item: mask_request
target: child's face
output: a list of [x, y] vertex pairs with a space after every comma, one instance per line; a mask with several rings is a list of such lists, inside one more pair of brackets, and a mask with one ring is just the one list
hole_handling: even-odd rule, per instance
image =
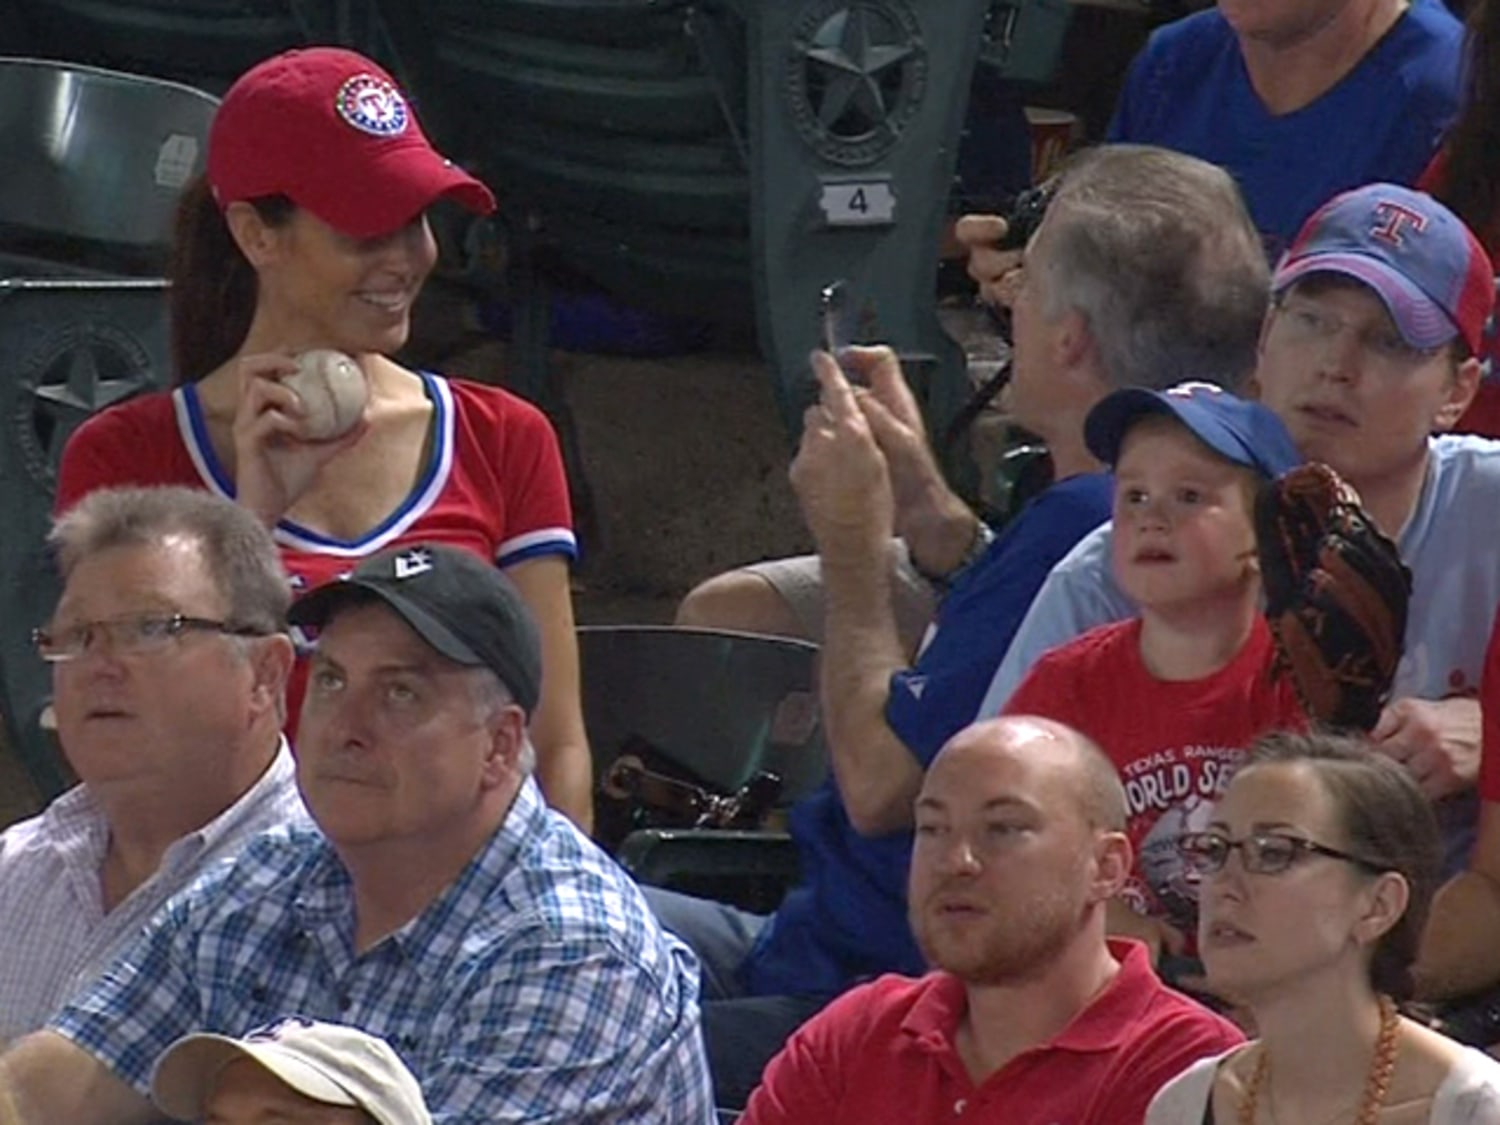
[[1176, 420], [1156, 415], [1137, 422], [1126, 434], [1115, 469], [1113, 567], [1120, 586], [1143, 608], [1164, 609], [1253, 591], [1256, 575], [1250, 487], [1257, 474], [1216, 455]]

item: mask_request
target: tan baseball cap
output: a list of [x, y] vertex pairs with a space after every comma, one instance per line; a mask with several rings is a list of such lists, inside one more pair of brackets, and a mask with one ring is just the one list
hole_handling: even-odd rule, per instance
[[176, 1119], [199, 1120], [222, 1069], [241, 1057], [252, 1059], [298, 1093], [324, 1104], [361, 1108], [382, 1125], [433, 1125], [418, 1082], [392, 1048], [383, 1040], [348, 1026], [301, 1019], [287, 1019], [237, 1038], [205, 1033], [186, 1036], [173, 1043], [157, 1061], [152, 1078], [152, 1095], [158, 1106]]

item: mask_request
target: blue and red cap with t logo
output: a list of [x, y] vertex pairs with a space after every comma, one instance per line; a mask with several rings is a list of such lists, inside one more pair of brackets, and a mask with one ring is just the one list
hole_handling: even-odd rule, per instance
[[1388, 183], [1376, 183], [1343, 193], [1321, 207], [1305, 223], [1277, 266], [1271, 286], [1277, 295], [1302, 278], [1321, 272], [1335, 273], [1362, 282], [1378, 294], [1407, 344], [1420, 349], [1436, 348], [1459, 336], [1473, 354], [1481, 353], [1484, 330], [1495, 303], [1495, 279], [1491, 260], [1475, 236], [1453, 212], [1428, 194]]
[[421, 128], [407, 98], [392, 77], [372, 61], [352, 51], [328, 46], [287, 51], [253, 66], [228, 90], [211, 123], [206, 176], [221, 209], [236, 201], [283, 195], [344, 235], [359, 239], [388, 235], [406, 225], [440, 197], [451, 198], [474, 213], [487, 214], [496, 207], [490, 188], [434, 150]]

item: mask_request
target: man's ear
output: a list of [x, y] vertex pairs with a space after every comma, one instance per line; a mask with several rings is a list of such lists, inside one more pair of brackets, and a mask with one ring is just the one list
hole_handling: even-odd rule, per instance
[[289, 637], [280, 633], [254, 640], [251, 658], [252, 678], [252, 701], [258, 709], [280, 710], [283, 706], [287, 685], [295, 659], [295, 649]]
[[1446, 396], [1434, 419], [1433, 428], [1439, 431], [1450, 430], [1466, 410], [1477, 393], [1482, 375], [1482, 366], [1477, 358], [1472, 357], [1457, 365], [1450, 380]]
[[258, 269], [272, 261], [280, 249], [282, 230], [266, 222], [252, 204], [244, 201], [236, 201], [227, 207], [224, 214], [226, 225], [232, 238], [251, 266]]
[[521, 761], [526, 743], [526, 719], [519, 706], [509, 705], [496, 710], [488, 720], [489, 741], [482, 766], [482, 779], [486, 789], [513, 782], [516, 774], [521, 771]]
[[1133, 865], [1133, 850], [1126, 833], [1115, 831], [1105, 831], [1096, 833], [1094, 844], [1094, 861], [1095, 867], [1092, 898], [1096, 901], [1106, 901], [1120, 894], [1127, 882]]
[[1086, 362], [1091, 355], [1097, 352], [1097, 344], [1089, 327], [1087, 319], [1080, 310], [1069, 308], [1050, 323], [1053, 368], [1060, 371], [1073, 370]]

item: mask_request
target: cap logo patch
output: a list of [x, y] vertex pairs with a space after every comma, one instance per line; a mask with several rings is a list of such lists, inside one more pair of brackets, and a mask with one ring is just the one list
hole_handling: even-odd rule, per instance
[[433, 562], [429, 551], [418, 548], [396, 556], [393, 561], [395, 578], [399, 580], [412, 578], [427, 572], [433, 569]]
[[245, 1042], [256, 1042], [277, 1041], [290, 1031], [307, 1029], [314, 1026], [313, 1021], [299, 1017], [286, 1017], [269, 1024], [255, 1028], [244, 1036]]
[[1190, 398], [1202, 393], [1217, 394], [1225, 393], [1222, 387], [1215, 384], [1203, 381], [1187, 381], [1170, 387], [1165, 393], [1174, 397]]
[[1397, 247], [1402, 246], [1404, 239], [1404, 230], [1408, 228], [1417, 233], [1424, 231], [1428, 223], [1427, 216], [1413, 209], [1391, 201], [1380, 201], [1374, 207], [1375, 221], [1370, 231], [1372, 237]]
[[361, 73], [346, 80], [336, 95], [336, 111], [350, 125], [371, 135], [382, 137], [397, 136], [405, 131], [410, 118], [405, 98], [393, 83], [368, 73]]

